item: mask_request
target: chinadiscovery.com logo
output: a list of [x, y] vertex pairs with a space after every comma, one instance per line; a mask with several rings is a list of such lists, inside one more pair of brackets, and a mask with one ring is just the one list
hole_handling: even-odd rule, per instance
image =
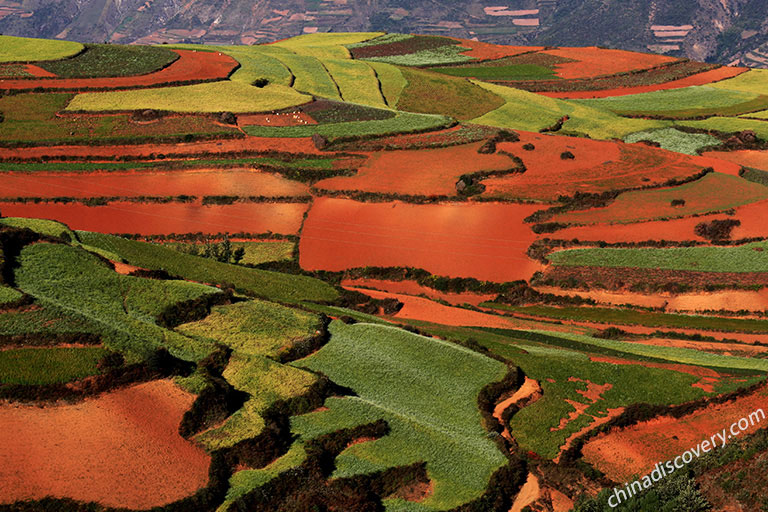
[[658, 461], [651, 473], [639, 479], [625, 484], [623, 488], [614, 488], [613, 493], [610, 497], [608, 503], [613, 508], [630, 498], [653, 486], [656, 482], [691, 463], [694, 459], [717, 448], [724, 448], [729, 440], [738, 436], [745, 431], [764, 420], [766, 416], [762, 409], [758, 409], [735, 422], [728, 428], [714, 434], [697, 445], [674, 458], [663, 463]]

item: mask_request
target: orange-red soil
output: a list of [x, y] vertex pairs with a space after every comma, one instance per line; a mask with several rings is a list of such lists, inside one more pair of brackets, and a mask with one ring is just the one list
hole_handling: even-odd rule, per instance
[[564, 99], [578, 99], [601, 98], [667, 90], [685, 87], [705, 85], [734, 77], [746, 72], [749, 68], [731, 67], [724, 66], [715, 69], [692, 75], [691, 76], [658, 84], [642, 86], [626, 87], [593, 91], [579, 91], [545, 92], [539, 93], [545, 96]]
[[489, 294], [476, 294], [467, 292], [463, 293], [447, 293], [438, 291], [428, 287], [422, 286], [413, 281], [393, 281], [374, 279], [343, 279], [341, 285], [347, 287], [354, 287], [371, 288], [386, 292], [418, 296], [423, 295], [433, 299], [443, 300], [449, 303], [458, 305], [465, 304], [477, 305], [485, 301], [492, 300], [497, 295]]
[[[489, 178], [483, 181], [487, 189], [482, 196], [553, 201], [562, 195], [571, 196], [578, 192], [595, 193], [619, 189], [660, 185], [670, 180], [688, 177], [700, 172], [704, 167], [685, 155], [639, 144], [626, 144], [618, 142], [597, 141], [581, 138], [546, 135], [528, 132], [520, 132], [520, 143], [500, 143], [498, 148], [511, 152], [522, 159], [527, 169], [525, 173]], [[561, 154], [567, 151], [575, 155], [574, 159], [562, 159]], [[532, 143], [536, 148], [531, 151], [523, 150], [522, 145]]]
[[96, 173], [0, 173], [0, 197], [132, 197], [141, 196], [212, 195], [284, 197], [305, 196], [309, 194], [308, 187], [302, 183], [286, 179], [278, 175], [246, 169], [229, 169], [225, 170], [197, 170], [156, 172], [150, 171]]
[[595, 225], [570, 227], [556, 232], [553, 238], [569, 240], [575, 238], [586, 241], [627, 242], [637, 242], [653, 240], [683, 241], [704, 240], [694, 233], [695, 226], [700, 223], [715, 220], [736, 219], [740, 221], [741, 225], [734, 227], [730, 237], [735, 240], [755, 237], [762, 238], [766, 236], [766, 232], [764, 220], [768, 205], [768, 201], [761, 201], [735, 208], [735, 215], [715, 214], [661, 221], [654, 221], [629, 224]]
[[106, 160], [122, 156], [148, 158], [158, 154], [194, 157], [205, 153], [215, 154], [237, 152], [275, 151], [285, 153], [320, 154], [310, 138], [244, 137], [245, 138], [202, 141], [189, 143], [167, 144], [103, 145], [82, 145], [42, 146], [18, 148], [0, 148], [0, 158], [7, 159], [39, 160], [42, 156], [53, 160], [63, 157], [73, 158], [94, 157], [102, 157]]
[[198, 52], [194, 50], [173, 50], [181, 56], [168, 66], [158, 71], [148, 74], [124, 77], [68, 79], [62, 78], [20, 79], [0, 80], [0, 90], [23, 90], [39, 88], [67, 90], [76, 89], [103, 88], [114, 89], [152, 86], [177, 82], [194, 82], [218, 80], [226, 79], [229, 75], [238, 65], [237, 61], [231, 57], [217, 52]]
[[[658, 418], [632, 426], [622, 430], [600, 435], [586, 443], [583, 449], [584, 459], [615, 481], [627, 481], [635, 473], [642, 475], [647, 474], [657, 462], [667, 461], [706, 440], [716, 433], [726, 429], [726, 436], [731, 425], [759, 408], [765, 409], [768, 402], [768, 387], [763, 387], [748, 396], [737, 398], [724, 404], [712, 405], [679, 419], [667, 416]], [[748, 429], [742, 436], [755, 431], [759, 427], [765, 427], [766, 419]], [[719, 446], [723, 443], [718, 439]]]
[[521, 512], [526, 507], [540, 498], [540, 487], [538, 479], [533, 473], [529, 473], [526, 481], [519, 491], [511, 508], [510, 507], [510, 512]]
[[711, 377], [716, 378], [721, 376], [717, 372], [711, 369], [697, 366], [672, 363], [660, 363], [656, 362], [631, 360], [607, 356], [590, 356], [590, 360], [594, 362], [600, 362], [618, 365], [638, 365], [650, 368], [655, 368], [666, 369], [701, 377]]
[[531, 327], [532, 322], [455, 307], [446, 306], [424, 298], [360, 288], [347, 287], [348, 289], [360, 292], [377, 299], [395, 298], [405, 305], [392, 317], [396, 320], [418, 320], [450, 326], [476, 326], [515, 329]]
[[586, 390], [577, 390], [575, 391], [587, 399], [589, 403], [583, 403], [575, 400], [565, 399], [568, 404], [574, 407], [575, 411], [572, 411], [567, 418], [561, 418], [559, 425], [550, 429], [552, 431], [557, 431], [561, 430], [584, 413], [591, 405], [602, 399], [602, 394], [610, 389], [614, 386], [609, 383], [602, 385], [594, 383], [588, 380], [584, 380], [574, 377], [569, 377], [568, 382], [580, 382], [586, 385]]
[[207, 484], [210, 458], [204, 451], [179, 436], [178, 426], [184, 413], [192, 404], [194, 397], [177, 387], [169, 379], [142, 384], [103, 395], [75, 405], [58, 405], [43, 407], [32, 405], [6, 404], [1, 406], [0, 429], [3, 433], [3, 441], [0, 445], [0, 502], [7, 503], [27, 499], [39, 499], [46, 496], [65, 497], [88, 502], [95, 501], [113, 507], [148, 508], [179, 500]]
[[461, 53], [463, 55], [480, 60], [493, 60], [532, 52], [542, 50], [544, 47], [512, 46], [506, 46], [465, 39], [453, 38], [460, 42], [460, 46], [471, 49]]
[[567, 512], [573, 509], [574, 505], [574, 502], [564, 494], [557, 490], [553, 488], [549, 488], [545, 489], [549, 492], [550, 500], [553, 508], [553, 512]]
[[725, 152], [715, 151], [704, 152], [702, 156], [731, 162], [739, 166], [749, 167], [762, 170], [768, 171], [768, 152], [755, 150], [742, 150], [738, 151]]
[[363, 266], [405, 266], [423, 268], [434, 274], [455, 277], [474, 277], [481, 280], [502, 281], [529, 279], [534, 272], [541, 269], [541, 264], [528, 258], [525, 251], [535, 237], [523, 219], [541, 207], [532, 205], [486, 203], [461, 203], [445, 204], [365, 203], [348, 200], [321, 197], [316, 199], [304, 224], [300, 245], [300, 261], [302, 268], [313, 270], [329, 270], [336, 271]]
[[29, 74], [35, 77], [55, 77], [58, 76], [36, 65], [30, 64], [25, 64], [25, 69]]
[[624, 291], [611, 291], [596, 289], [585, 291], [579, 290], [563, 289], [551, 286], [536, 286], [539, 292], [563, 295], [573, 295], [592, 299], [601, 304], [620, 305], [629, 304], [642, 307], [662, 308], [668, 311], [723, 311], [763, 311], [768, 309], [768, 288], [764, 288], [758, 291], [740, 290], [727, 290], [712, 292], [687, 293], [676, 295], [661, 293], [649, 295]]
[[541, 52], [547, 54], [574, 60], [575, 61], [556, 65], [557, 76], [568, 79], [591, 78], [651, 68], [678, 60], [677, 58], [653, 54], [638, 53], [621, 50], [604, 49], [595, 47], [563, 47]]
[[[762, 345], [742, 343], [718, 342], [712, 342], [666, 338], [649, 338], [638, 342], [647, 345], [667, 346], [705, 351], [727, 355], [747, 357], [753, 357], [768, 352], [768, 346]], [[726, 334], [722, 336], [730, 338], [731, 334]]]
[[303, 215], [309, 205], [305, 203], [237, 203], [229, 205], [213, 205], [203, 206], [199, 203], [181, 203], [175, 202], [163, 204], [149, 203], [114, 202], [107, 205], [90, 207], [80, 203], [25, 203], [5, 203], [2, 208], [2, 215], [51, 219], [60, 221], [75, 229], [108, 233], [149, 235], [154, 234], [191, 233], [264, 233], [268, 231], [283, 234], [298, 234]]
[[574, 441], [578, 438], [590, 431], [597, 428], [623, 413], [625, 409], [624, 407], [620, 407], [616, 408], [608, 408], [605, 416], [593, 416], [593, 421], [578, 431], [573, 433], [567, 438], [562, 446], [561, 446], [558, 454], [554, 460], [555, 463], [559, 463], [560, 457], [562, 453], [569, 449]]
[[120, 274], [127, 275], [141, 268], [139, 267], [124, 263], [115, 261], [112, 261], [116, 272]]
[[476, 151], [482, 146], [484, 142], [434, 149], [389, 151], [373, 153], [354, 177], [334, 177], [320, 181], [314, 186], [322, 190], [345, 191], [358, 191], [405, 195], [434, 196], [457, 196], [456, 183], [463, 174], [485, 171], [502, 171], [516, 168], [515, 162], [507, 156], [499, 153], [489, 154], [480, 154]]

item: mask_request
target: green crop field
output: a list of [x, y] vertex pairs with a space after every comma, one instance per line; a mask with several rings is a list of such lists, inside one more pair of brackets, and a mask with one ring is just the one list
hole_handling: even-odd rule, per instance
[[[674, 218], [720, 211], [763, 200], [768, 198], [768, 187], [750, 182], [740, 177], [711, 172], [700, 179], [677, 187], [627, 192], [619, 195], [608, 207], [581, 211], [566, 212], [552, 217], [551, 222], [579, 224], [608, 223], [628, 223], [659, 219]], [[683, 206], [671, 206], [674, 200], [686, 201]]]
[[245, 355], [265, 356], [278, 354], [281, 348], [292, 345], [313, 335], [319, 327], [319, 318], [315, 315], [265, 301], [251, 300], [230, 305], [214, 307], [209, 316], [202, 320], [182, 325], [177, 330], [187, 336], [217, 341]]
[[0, 100], [0, 112], [3, 112], [4, 120], [0, 125], [0, 141], [7, 143], [79, 143], [92, 141], [97, 138], [101, 143], [112, 142], [116, 143], [125, 142], [150, 141], [157, 138], [191, 136], [231, 136], [238, 133], [236, 127], [226, 127], [215, 123], [213, 119], [197, 116], [173, 117], [159, 119], [149, 125], [138, 125], [130, 120], [130, 115], [108, 116], [57, 116], [58, 112], [66, 107], [74, 95], [63, 93], [5, 95]]
[[420, 50], [413, 53], [375, 57], [366, 57], [365, 60], [372, 61], [383, 62], [396, 65], [409, 66], [434, 66], [448, 64], [462, 63], [474, 60], [474, 59], [463, 54], [467, 49], [458, 45], [447, 45], [436, 48]]
[[96, 364], [108, 351], [103, 348], [88, 347], [84, 348], [28, 348], [4, 350], [0, 351], [0, 384], [41, 385], [70, 382], [99, 373]]
[[[10, 303], [19, 299], [24, 295], [15, 289], [5, 285], [0, 285], [0, 305]], [[0, 252], [0, 261], [2, 258], [2, 252]]]
[[[482, 493], [491, 474], [504, 463], [504, 457], [486, 435], [477, 406], [477, 395], [482, 387], [504, 376], [506, 369], [503, 364], [460, 346], [436, 339], [425, 338], [391, 327], [366, 324], [346, 325], [335, 321], [331, 326], [332, 337], [330, 342], [313, 355], [294, 364], [325, 374], [336, 383], [353, 388], [358, 396], [326, 399], [329, 410], [296, 417], [292, 421], [293, 428], [303, 441], [339, 429], [384, 418], [392, 430], [383, 438], [349, 447], [337, 459], [333, 477], [339, 478], [368, 473], [425, 460], [428, 474], [434, 485], [434, 492], [420, 503], [418, 510], [445, 510], [474, 499]], [[417, 510], [402, 500], [384, 500], [388, 510]]]
[[283, 302], [316, 301], [329, 301], [337, 298], [337, 292], [329, 285], [319, 280], [303, 276], [284, 274], [221, 263], [211, 259], [184, 254], [180, 254], [172, 249], [158, 245], [133, 241], [115, 236], [79, 231], [77, 233], [83, 243], [106, 250], [119, 255], [131, 264], [144, 268], [161, 269], [194, 281], [214, 283], [232, 283], [238, 291], [256, 296]]
[[701, 130], [710, 130], [715, 132], [728, 133], [740, 132], [747, 130], [754, 131], [758, 137], [764, 141], [768, 140], [768, 123], [762, 120], [731, 117], [712, 117], [708, 119], [700, 120], [679, 121], [675, 124]]
[[747, 72], [741, 74], [736, 77], [711, 84], [711, 87], [722, 89], [748, 92], [758, 94], [765, 94], [768, 87], [768, 71], [761, 69], [752, 69]]
[[78, 42], [27, 38], [3, 35], [0, 35], [0, 62], [23, 62], [62, 59], [76, 55], [83, 50], [84, 46]]
[[341, 100], [339, 89], [320, 60], [312, 56], [298, 55], [287, 53], [276, 53], [273, 56], [289, 69], [295, 78], [293, 85], [294, 89], [303, 93], [330, 99]]
[[261, 137], [308, 137], [316, 133], [324, 136], [331, 140], [347, 137], [364, 137], [436, 130], [450, 126], [452, 122], [448, 117], [437, 115], [415, 114], [404, 112], [398, 112], [394, 118], [379, 120], [344, 122], [313, 125], [288, 126], [284, 127], [252, 126], [244, 127], [244, 131], [250, 135]]
[[66, 110], [71, 112], [84, 111], [89, 112], [152, 109], [177, 112], [218, 112], [227, 111], [236, 113], [249, 112], [260, 112], [283, 109], [309, 102], [312, 98], [288, 87], [276, 84], [270, 84], [261, 88], [237, 81], [222, 81], [184, 86], [122, 91], [113, 91], [77, 94], [67, 106]]
[[640, 325], [648, 327], [669, 328], [684, 328], [731, 332], [760, 333], [765, 331], [768, 327], [768, 321], [764, 320], [714, 317], [661, 313], [600, 307], [579, 307], [513, 306], [488, 302], [482, 305], [503, 311], [507, 311], [546, 318], [592, 322], [623, 325]]
[[685, 88], [597, 99], [579, 100], [572, 100], [584, 105], [607, 110], [626, 115], [638, 115], [661, 116], [672, 118], [689, 118], [720, 115], [722, 116], [735, 115], [768, 107], [768, 97], [749, 92], [722, 89], [706, 86], [694, 86]]
[[652, 268], [670, 270], [686, 270], [708, 272], [768, 272], [768, 262], [764, 255], [768, 247], [768, 242], [756, 242], [733, 247], [705, 247], [655, 248], [605, 248], [571, 249], [554, 252], [547, 257], [555, 265], [617, 267]]
[[166, 308], [179, 302], [221, 292], [208, 286], [180, 281], [162, 281], [124, 276], [116, 273], [93, 255], [79, 248], [65, 245], [37, 244], [25, 248], [22, 252], [16, 278], [18, 288], [36, 297], [41, 304], [63, 309], [71, 309], [100, 325], [106, 347], [132, 355], [134, 359], [142, 359], [148, 356], [158, 347], [166, 345], [170, 351], [179, 357], [190, 360], [200, 359], [211, 351], [212, 345], [194, 341], [157, 326], [156, 319]]
[[386, 108], [386, 104], [381, 94], [379, 81], [373, 69], [367, 63], [359, 61], [334, 59], [324, 59], [323, 63], [338, 87], [343, 100], [347, 102]]
[[460, 77], [466, 77], [489, 81], [541, 80], [548, 80], [559, 79], [551, 68], [534, 64], [515, 64], [503, 66], [469, 66], [441, 67], [429, 68], [433, 71], [444, 74]]
[[400, 68], [386, 63], [376, 62], [370, 62], [368, 63], [375, 72], [380, 82], [382, 93], [386, 101], [389, 106], [396, 106], [401, 96], [402, 92], [408, 83], [404, 77]]
[[290, 86], [292, 81], [292, 76], [288, 68], [277, 59], [272, 56], [260, 46], [218, 46], [191, 44], [180, 44], [176, 45], [167, 45], [168, 48], [186, 49], [200, 51], [221, 52], [234, 58], [241, 66], [230, 76], [230, 80], [251, 84], [258, 79], [266, 79], [271, 83]]
[[710, 134], [702, 133], [687, 133], [674, 128], [665, 128], [656, 130], [637, 132], [624, 137], [624, 141], [628, 143], [635, 143], [644, 140], [648, 140], [658, 142], [661, 148], [671, 151], [692, 155], [696, 155], [700, 149], [710, 146], [716, 146], [721, 144], [720, 140]]
[[[241, 247], [246, 251], [241, 263], [247, 265], [256, 265], [268, 262], [290, 260], [293, 256], [293, 251], [295, 246], [295, 242], [271, 241], [250, 241], [246, 242], [230, 242], [234, 251]], [[184, 252], [188, 249], [190, 243], [173, 242], [164, 244], [167, 247]]]
[[85, 51], [70, 59], [41, 63], [42, 68], [63, 78], [77, 78], [127, 76], [147, 74], [166, 67], [179, 58], [177, 53], [162, 47], [100, 44], [96, 45], [86, 45]]
[[0, 224], [7, 226], [19, 228], [28, 228], [36, 232], [47, 235], [57, 237], [63, 236], [72, 239], [74, 238], [73, 233], [67, 226], [57, 221], [41, 219], [5, 217], [0, 219]]
[[484, 124], [497, 127], [530, 131], [538, 131], [552, 126], [565, 115], [569, 116], [562, 129], [563, 134], [587, 135], [593, 138], [602, 139], [621, 137], [634, 132], [666, 126], [665, 122], [640, 119], [623, 118], [611, 112], [599, 110], [576, 103], [550, 98], [525, 91], [483, 82], [475, 81], [473, 83], [490, 91], [503, 98], [507, 102], [498, 108], [470, 121], [477, 124]]
[[270, 45], [277, 47], [286, 49], [298, 55], [314, 57], [321, 59], [349, 59], [350, 55], [345, 46], [369, 40], [377, 37], [383, 34], [382, 32], [366, 32], [362, 33], [326, 33], [304, 34], [288, 39], [279, 41]]
[[414, 112], [449, 115], [460, 120], [475, 119], [504, 105], [504, 99], [498, 95], [466, 80], [421, 70], [407, 69], [400, 70], [407, 83], [401, 94], [397, 105], [398, 109]]

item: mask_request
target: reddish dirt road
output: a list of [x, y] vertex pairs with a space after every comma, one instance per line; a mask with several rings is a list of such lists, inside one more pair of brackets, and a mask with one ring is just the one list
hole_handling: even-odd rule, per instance
[[467, 303], [473, 305], [477, 305], [482, 302], [491, 300], [497, 296], [493, 294], [455, 293], [448, 293], [442, 292], [420, 285], [413, 281], [395, 281], [372, 279], [344, 279], [341, 284], [346, 287], [371, 288], [386, 292], [418, 296], [423, 295], [433, 299], [443, 300], [452, 304], [459, 305]]
[[238, 62], [230, 56], [216, 52], [198, 52], [194, 50], [173, 50], [181, 56], [167, 67], [149, 74], [124, 77], [68, 79], [61, 78], [19, 79], [0, 79], [0, 90], [29, 90], [41, 87], [46, 89], [67, 90], [98, 89], [113, 89], [147, 87], [179, 82], [199, 82], [226, 79], [233, 70], [238, 66]]
[[103, 395], [75, 405], [58, 405], [46, 406], [7, 404], [1, 406], [0, 429], [3, 433], [3, 441], [0, 445], [0, 502], [7, 503], [25, 499], [39, 499], [46, 496], [65, 497], [88, 502], [95, 501], [111, 507], [148, 508], [179, 500], [207, 484], [210, 459], [202, 450], [179, 436], [178, 426], [185, 411], [189, 409], [195, 397], [183, 391], [167, 379], [142, 384]]

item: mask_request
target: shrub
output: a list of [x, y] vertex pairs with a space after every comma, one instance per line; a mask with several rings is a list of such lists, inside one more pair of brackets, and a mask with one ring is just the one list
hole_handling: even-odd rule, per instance
[[560, 158], [564, 160], [573, 159], [575, 159], [575, 155], [571, 152], [569, 151], [565, 151], [561, 153]]
[[694, 230], [695, 234], [711, 241], [722, 241], [730, 239], [731, 233], [734, 227], [738, 226], [742, 223], [738, 220], [732, 219], [727, 219], [723, 220], [714, 220], [710, 222], [704, 222], [697, 224]]
[[532, 151], [535, 149], [535, 145], [531, 143], [527, 143], [523, 145], [522, 148], [523, 149], [527, 151]]

